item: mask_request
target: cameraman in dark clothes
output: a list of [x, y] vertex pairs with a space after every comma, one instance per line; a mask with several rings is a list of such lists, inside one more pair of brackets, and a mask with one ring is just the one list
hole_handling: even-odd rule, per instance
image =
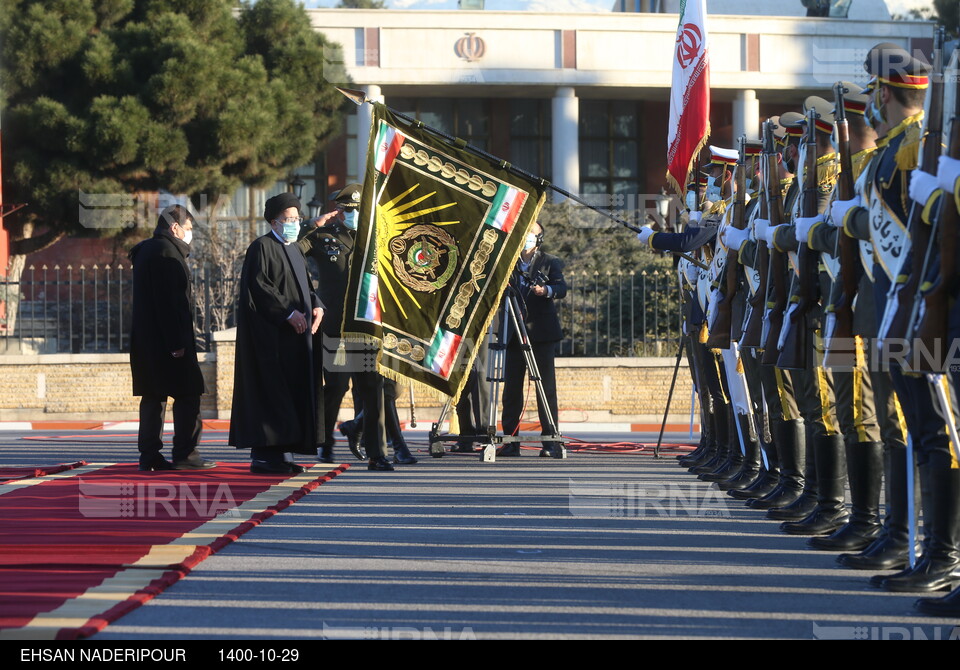
[[[510, 281], [510, 290], [516, 298], [521, 313], [517, 316], [523, 320], [527, 330], [534, 359], [539, 370], [548, 407], [544, 407], [537, 393], [536, 397], [542, 434], [548, 434], [547, 427], [551, 422], [559, 435], [555, 367], [556, 346], [563, 336], [555, 301], [566, 296], [567, 288], [562, 272], [563, 264], [557, 257], [541, 252], [543, 230], [539, 223], [534, 223], [529, 232], [524, 247]], [[517, 434], [524, 403], [524, 378], [526, 371], [526, 363], [520, 339], [508, 323], [504, 368], [502, 425], [505, 436]], [[561, 457], [561, 444], [557, 442], [545, 442], [540, 452], [541, 456]], [[501, 456], [520, 456], [519, 442], [506, 445], [497, 453]]]

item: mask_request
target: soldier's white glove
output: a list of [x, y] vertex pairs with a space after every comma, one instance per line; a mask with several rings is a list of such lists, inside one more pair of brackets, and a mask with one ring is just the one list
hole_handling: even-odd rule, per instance
[[947, 156], [940, 156], [938, 163], [938, 171], [937, 176], [939, 187], [951, 194], [955, 192], [956, 179], [960, 178], [960, 160], [954, 159]]
[[742, 230], [732, 227], [725, 227], [721, 232], [721, 242], [729, 249], [739, 251], [742, 245], [749, 238], [749, 230], [745, 228]]
[[754, 234], [755, 239], [759, 241], [765, 241], [765, 233], [769, 226], [769, 220], [756, 217], [753, 222]]
[[768, 226], [764, 232], [764, 238], [763, 238], [766, 242], [769, 249], [775, 249], [775, 240], [778, 229], [782, 229], [785, 224], [775, 226]]
[[824, 217], [821, 213], [813, 217], [798, 217], [795, 221], [795, 236], [798, 242], [802, 244], [806, 244], [808, 240], [810, 230], [817, 224], [824, 222]]
[[637, 237], [641, 244], [647, 245], [649, 238], [653, 235], [655, 231], [648, 227], [644, 227], [639, 230]]
[[844, 201], [836, 200], [831, 204], [831, 213], [832, 225], [838, 227], [842, 227], [846, 215], [851, 208], [862, 206], [862, 200], [859, 194], [852, 199]]
[[921, 206], [925, 205], [933, 193], [938, 187], [938, 177], [925, 172], [921, 168], [912, 169], [909, 187], [909, 197]]
[[685, 267], [683, 269], [684, 274], [687, 281], [691, 286], [696, 286], [699, 274], [697, 266], [687, 260]]
[[689, 215], [689, 223], [695, 225], [699, 225], [703, 217], [703, 213], [699, 211], [691, 211]]

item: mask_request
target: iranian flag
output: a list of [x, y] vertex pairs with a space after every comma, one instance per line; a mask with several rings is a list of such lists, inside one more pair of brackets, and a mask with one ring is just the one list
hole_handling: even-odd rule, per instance
[[501, 183], [494, 197], [484, 223], [500, 230], [506, 233], [510, 232], [517, 220], [525, 202], [527, 196], [526, 192], [520, 190]]
[[381, 322], [381, 314], [379, 298], [378, 276], [370, 273], [364, 272], [362, 276], [361, 284], [358, 299], [358, 311], [357, 318], [377, 322]]
[[425, 358], [425, 363], [431, 370], [445, 378], [449, 376], [450, 370], [459, 350], [461, 337], [452, 332], [438, 328]]
[[687, 180], [697, 154], [706, 143], [710, 132], [710, 87], [706, 24], [706, 0], [681, 0], [680, 16], [674, 53], [667, 149], [667, 179], [680, 196], [684, 197]]
[[402, 145], [404, 141], [404, 136], [395, 128], [385, 122], [381, 121], [376, 140], [375, 168], [384, 175], [389, 173], [394, 161], [399, 154]]

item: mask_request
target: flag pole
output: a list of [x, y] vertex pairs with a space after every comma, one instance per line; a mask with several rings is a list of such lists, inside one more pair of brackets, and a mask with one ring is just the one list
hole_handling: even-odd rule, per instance
[[[608, 211], [597, 207], [540, 177], [519, 168], [504, 160], [449, 134], [425, 124], [418, 120], [385, 105], [383, 106], [394, 115], [406, 121], [416, 128], [422, 129], [443, 139], [452, 145], [481, 157], [495, 164], [502, 169], [515, 175], [531, 181], [538, 182], [542, 187], [550, 189], [614, 221], [634, 232], [639, 233], [641, 229], [618, 217]], [[358, 106], [372, 101], [367, 100], [365, 91], [336, 87], [342, 94]], [[708, 269], [707, 265], [688, 255], [678, 252], [671, 252], [703, 269]]]

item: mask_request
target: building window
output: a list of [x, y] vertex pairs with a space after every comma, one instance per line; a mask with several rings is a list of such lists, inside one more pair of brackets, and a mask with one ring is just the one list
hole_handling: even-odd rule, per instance
[[631, 101], [608, 101], [580, 100], [580, 127], [579, 131], [581, 191], [585, 194], [623, 195], [640, 193], [639, 153], [640, 149], [638, 103]]
[[551, 127], [551, 100], [523, 100], [515, 99], [510, 101], [510, 162], [519, 168], [548, 180], [552, 179]]
[[392, 97], [386, 102], [391, 108], [421, 121], [427, 126], [459, 138], [480, 149], [487, 150], [489, 135], [489, 101], [481, 99], [409, 98]]

